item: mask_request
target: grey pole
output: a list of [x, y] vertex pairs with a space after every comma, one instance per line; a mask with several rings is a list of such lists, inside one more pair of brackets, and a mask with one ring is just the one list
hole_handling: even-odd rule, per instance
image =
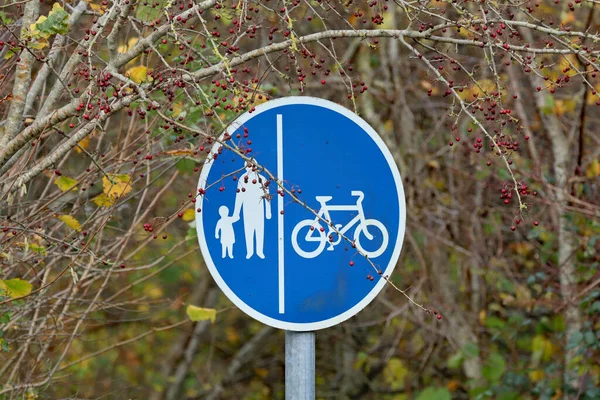
[[301, 332], [285, 331], [285, 400], [315, 400], [315, 332]]

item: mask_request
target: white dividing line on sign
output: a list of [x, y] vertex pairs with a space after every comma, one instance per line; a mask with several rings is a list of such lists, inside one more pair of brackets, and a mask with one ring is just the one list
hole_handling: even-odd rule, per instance
[[[284, 200], [283, 196], [276, 194], [278, 201], [278, 266], [279, 298], [279, 313], [282, 314], [285, 312], [284, 287], [284, 217], [283, 212]], [[282, 114], [277, 114], [277, 178], [283, 190], [283, 137]]]

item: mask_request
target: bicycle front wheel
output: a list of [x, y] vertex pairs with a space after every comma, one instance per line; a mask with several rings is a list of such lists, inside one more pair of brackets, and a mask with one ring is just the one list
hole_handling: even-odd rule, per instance
[[[370, 258], [375, 258], [381, 255], [387, 248], [389, 240], [388, 232], [384, 225], [380, 221], [373, 219], [367, 219], [365, 222], [357, 227], [354, 234], [354, 240], [357, 248], [363, 254]], [[379, 247], [376, 246], [380, 243]]]

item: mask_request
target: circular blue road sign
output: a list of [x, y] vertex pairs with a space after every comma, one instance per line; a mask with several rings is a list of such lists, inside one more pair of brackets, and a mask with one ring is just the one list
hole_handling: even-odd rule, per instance
[[233, 303], [253, 318], [277, 328], [298, 331], [317, 330], [337, 324], [351, 317], [368, 305], [384, 286], [398, 259], [405, 231], [406, 214], [404, 193], [400, 175], [391, 154], [379, 136], [364, 120], [345, 108], [326, 100], [308, 97], [288, 97], [263, 103], [235, 120], [210, 151], [200, 177], [198, 187], [200, 194], [197, 203], [196, 223], [200, 247], [209, 270], [221, 289]]

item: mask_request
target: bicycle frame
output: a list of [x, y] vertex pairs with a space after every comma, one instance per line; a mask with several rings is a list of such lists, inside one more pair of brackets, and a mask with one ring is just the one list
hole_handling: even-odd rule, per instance
[[[321, 206], [314, 221], [315, 221], [314, 228], [320, 228], [321, 226], [320, 222], [324, 219], [328, 224], [328, 231], [325, 238], [329, 238], [334, 233], [339, 235], [336, 241], [330, 241], [329, 249], [332, 250], [334, 245], [337, 245], [340, 241], [342, 236], [358, 222], [361, 221], [359, 225], [365, 225], [365, 217], [362, 202], [365, 194], [361, 191], [352, 191], [351, 195], [360, 197], [357, 200], [356, 205], [327, 205], [328, 199], [317, 198], [321, 205]], [[332, 221], [331, 220], [330, 211], [357, 211], [358, 213], [354, 218], [345, 225], [339, 224], [335, 224], [335, 229], [331, 225]], [[321, 236], [316, 237], [311, 235], [312, 231], [309, 231], [306, 236], [305, 240], [309, 242], [318, 242], [322, 240]], [[368, 239], [372, 239], [374, 237], [369, 234], [365, 226], [364, 231]]]

